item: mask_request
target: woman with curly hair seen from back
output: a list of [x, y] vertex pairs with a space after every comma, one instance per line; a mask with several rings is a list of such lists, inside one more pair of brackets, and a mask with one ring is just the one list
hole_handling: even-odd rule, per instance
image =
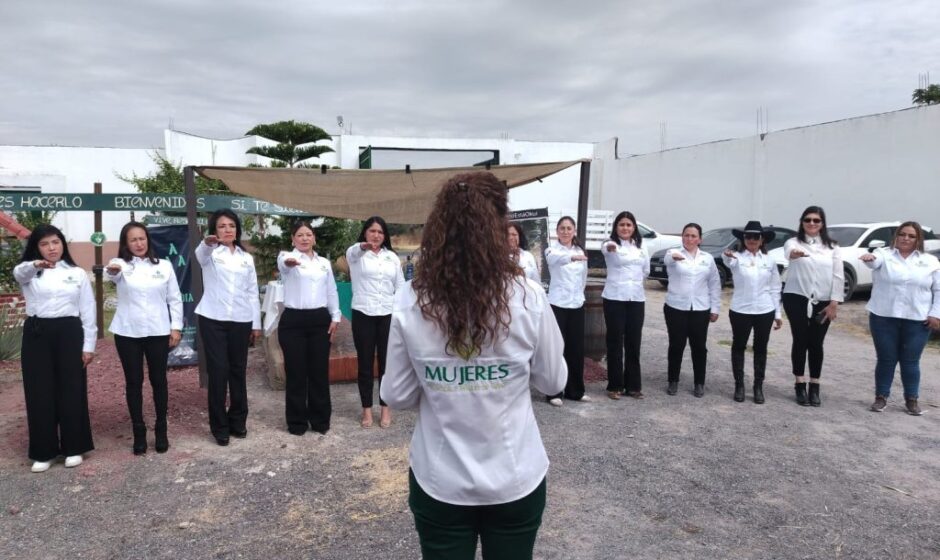
[[398, 291], [393, 309], [386, 374], [379, 393], [391, 408], [419, 408], [410, 452], [409, 501], [419, 536], [423, 559], [473, 559], [479, 538], [484, 558], [530, 559], [545, 503], [548, 461], [533, 414], [530, 381], [542, 393], [555, 394], [564, 387], [568, 372], [562, 354], [563, 341], [542, 287], [522, 275], [518, 266], [506, 257], [507, 187], [489, 172], [459, 174], [445, 184], [425, 225], [419, 265], [414, 280]]

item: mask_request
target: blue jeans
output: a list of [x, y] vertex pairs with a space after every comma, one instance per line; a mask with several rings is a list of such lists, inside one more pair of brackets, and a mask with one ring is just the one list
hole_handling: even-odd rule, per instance
[[919, 360], [929, 337], [930, 329], [921, 321], [884, 317], [869, 313], [869, 323], [877, 357], [875, 372], [876, 395], [889, 396], [896, 366], [900, 362], [901, 376], [905, 398], [918, 399], [920, 376]]

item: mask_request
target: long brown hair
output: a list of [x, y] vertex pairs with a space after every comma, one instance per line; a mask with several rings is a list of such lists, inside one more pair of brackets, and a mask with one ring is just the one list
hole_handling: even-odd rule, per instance
[[467, 360], [477, 355], [485, 345], [494, 341], [509, 325], [508, 287], [520, 270], [506, 255], [508, 222], [506, 216], [508, 210], [506, 185], [490, 172], [475, 172], [456, 175], [445, 183], [425, 224], [421, 245], [421, 257], [417, 264], [412, 285], [424, 318], [435, 323], [447, 336], [446, 350]]

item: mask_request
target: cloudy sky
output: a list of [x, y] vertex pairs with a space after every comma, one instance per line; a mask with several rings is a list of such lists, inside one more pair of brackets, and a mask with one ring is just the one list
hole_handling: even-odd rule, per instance
[[160, 147], [167, 124], [189, 133], [218, 138], [236, 138], [257, 123], [286, 119], [305, 120], [337, 134], [336, 115], [343, 115], [353, 133], [410, 136], [493, 137], [502, 134], [526, 140], [597, 141], [619, 136], [621, 154], [659, 150], [663, 127], [668, 148], [756, 133], [758, 108], [764, 108], [770, 131], [909, 107], [919, 74], [930, 72], [934, 83], [940, 83], [940, 3], [936, 0], [873, 1], [869, 0], [641, 0], [459, 0], [334, 1], [228, 0], [2, 0], [0, 14], [0, 144]]

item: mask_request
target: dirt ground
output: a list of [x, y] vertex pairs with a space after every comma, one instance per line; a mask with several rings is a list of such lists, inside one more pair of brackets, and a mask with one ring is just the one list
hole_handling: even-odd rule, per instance
[[[643, 345], [644, 401], [606, 399], [603, 366], [588, 364], [588, 393], [595, 401], [552, 408], [534, 393], [534, 407], [550, 459], [548, 504], [536, 548], [537, 559], [773, 558], [940, 558], [940, 349], [928, 348], [922, 360], [922, 418], [905, 415], [899, 379], [887, 411], [879, 415], [866, 410], [872, 399], [874, 351], [866, 330], [865, 297], [844, 305], [828, 337], [820, 409], [795, 405], [789, 366], [789, 334], [786, 327], [772, 334], [765, 405], [732, 401], [727, 305], [710, 331], [707, 391], [703, 400], [691, 396], [691, 367], [687, 357], [677, 397], [664, 394], [666, 338], [662, 314], [663, 288], [649, 282]], [[283, 423], [283, 394], [267, 389], [261, 352], [251, 350], [249, 437], [218, 448], [207, 431], [205, 396], [192, 369], [171, 372], [170, 452], [133, 457], [120, 370], [111, 344], [104, 343], [89, 374], [91, 412], [96, 448], [81, 467], [66, 470], [59, 462], [48, 473], [30, 474], [18, 363], [0, 367], [0, 559], [221, 558], [411, 559], [421, 556], [407, 503], [407, 449], [415, 418], [413, 411], [397, 413], [391, 429], [360, 429], [356, 385], [333, 386], [334, 426], [328, 435], [289, 436]]]

